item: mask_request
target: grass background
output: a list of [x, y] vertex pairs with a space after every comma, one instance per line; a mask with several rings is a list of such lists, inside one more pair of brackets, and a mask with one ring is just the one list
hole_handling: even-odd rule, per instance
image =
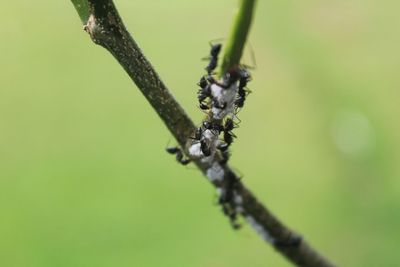
[[[292, 266], [248, 228], [235, 233], [214, 203], [215, 192], [194, 168], [180, 166], [163, 150], [171, 137], [156, 115], [116, 62], [106, 51], [90, 42], [70, 1], [17, 1], [0, 3], [0, 266], [17, 267], [206, 266]], [[280, 217], [341, 266], [399, 266], [400, 258], [397, 248], [400, 238], [400, 126], [398, 116], [400, 112], [399, 71], [400, 67], [398, 1], [357, 0], [317, 1], [270, 0], [259, 2], [250, 39], [256, 53], [258, 69], [253, 73], [254, 81], [249, 85], [253, 92], [239, 116], [242, 120], [233, 149], [232, 165], [243, 174], [245, 183]], [[206, 64], [199, 59], [208, 54], [208, 40], [228, 36], [236, 0], [171, 1], [120, 0], [115, 2], [128, 27], [176, 97], [195, 120], [199, 121], [202, 116], [196, 105], [196, 84]]]

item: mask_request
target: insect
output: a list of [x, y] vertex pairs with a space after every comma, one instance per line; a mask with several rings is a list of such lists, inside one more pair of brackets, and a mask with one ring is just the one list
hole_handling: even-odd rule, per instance
[[198, 92], [198, 96], [199, 106], [202, 110], [206, 110], [209, 109], [209, 106], [203, 102], [209, 97], [211, 97], [211, 92], [210, 85], [205, 77], [203, 76], [200, 80], [198, 84], [200, 87], [199, 91]]
[[203, 134], [205, 130], [201, 127], [199, 127], [195, 132], [193, 137], [191, 137], [191, 139], [196, 140], [199, 142], [200, 142], [200, 149], [203, 154], [203, 155], [207, 157], [211, 155], [211, 150], [210, 146], [207, 141], [204, 137]]
[[224, 131], [224, 127], [216, 122], [214, 122], [204, 121], [203, 123], [203, 127], [206, 129], [210, 130], [214, 130], [218, 132], [218, 134], [223, 131]]
[[213, 71], [214, 71], [218, 64], [218, 56], [221, 50], [222, 46], [221, 44], [213, 44], [215, 45], [211, 45], [210, 56], [209, 58], [210, 60], [209, 64], [207, 65], [205, 69], [209, 75], [211, 75]]
[[206, 140], [202, 139], [201, 141], [200, 139], [200, 148], [203, 154], [207, 157], [211, 155], [211, 151], [210, 147], [207, 143]]
[[242, 108], [246, 99], [247, 93], [248, 93], [245, 89], [249, 80], [250, 80], [250, 75], [245, 69], [241, 69], [239, 72], [239, 80], [238, 93], [238, 97], [235, 101], [235, 105], [239, 108]]
[[225, 165], [228, 161], [230, 157], [230, 154], [228, 150], [229, 147], [228, 144], [224, 143], [222, 143], [217, 147], [219, 151], [220, 149], [221, 155], [221, 160], [218, 162], [222, 165]]
[[232, 119], [230, 118], [228, 118], [225, 122], [225, 124], [223, 130], [223, 138], [225, 142], [229, 147], [233, 141], [233, 138], [236, 138], [236, 134], [235, 136], [231, 131], [235, 128], [236, 128], [234, 123]]
[[189, 159], [184, 159], [183, 153], [181, 149], [177, 147], [169, 147], [165, 149], [170, 154], [175, 154], [176, 156], [176, 160], [183, 165], [186, 165], [190, 163], [192, 161]]
[[221, 144], [217, 147], [221, 152], [223, 152], [227, 151], [229, 146], [225, 143], [223, 143]]

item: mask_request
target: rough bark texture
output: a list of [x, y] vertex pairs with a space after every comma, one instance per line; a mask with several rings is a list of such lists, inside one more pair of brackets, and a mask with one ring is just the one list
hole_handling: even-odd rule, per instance
[[[84, 29], [95, 43], [107, 49], [119, 62], [152, 106], [186, 153], [192, 137], [196, 129], [195, 125], [169, 91], [126, 29], [112, 1], [108, 0], [88, 0], [89, 6], [89, 15]], [[270, 243], [274, 248], [288, 259], [299, 266], [318, 267], [329, 267], [334, 265], [328, 261], [307, 244], [305, 240], [288, 228], [281, 222], [262, 204], [256, 198], [239, 180], [235, 186], [236, 193], [241, 199], [240, 212], [242, 216], [248, 220], [264, 239]], [[205, 162], [198, 159], [192, 159], [204, 175], [212, 167], [214, 162]], [[225, 173], [229, 172], [237, 177], [227, 164], [223, 167]], [[221, 186], [221, 182], [211, 181], [216, 187]], [[213, 161], [218, 162], [218, 156]]]

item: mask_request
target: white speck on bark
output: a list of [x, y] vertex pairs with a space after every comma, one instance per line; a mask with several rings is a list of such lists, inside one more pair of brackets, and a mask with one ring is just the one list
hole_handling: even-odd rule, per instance
[[217, 84], [212, 84], [211, 87], [211, 93], [213, 97], [213, 101], [215, 101], [217, 105], [213, 105], [212, 111], [214, 119], [222, 119], [226, 116], [232, 114], [233, 114], [235, 107], [235, 101], [238, 89], [237, 83], [233, 83], [230, 88], [223, 88]]
[[274, 243], [274, 239], [264, 227], [255, 220], [252, 216], [249, 215], [245, 217], [247, 221], [260, 236], [267, 242], [272, 244]]
[[203, 154], [201, 150], [201, 146], [200, 142], [197, 142], [193, 144], [189, 147], [189, 154], [193, 157], [194, 157], [198, 158], [202, 156]]
[[212, 167], [209, 168], [206, 173], [207, 176], [211, 182], [219, 181], [223, 181], [224, 174], [224, 170], [223, 169], [218, 162], [214, 162], [212, 166]]
[[92, 36], [94, 27], [96, 26], [96, 22], [95, 17], [93, 14], [91, 14], [88, 19], [86, 25], [84, 25], [83, 29]]

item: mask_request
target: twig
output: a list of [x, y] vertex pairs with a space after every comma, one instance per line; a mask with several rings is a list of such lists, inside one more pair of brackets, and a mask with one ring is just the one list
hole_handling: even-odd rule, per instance
[[235, 18], [231, 32], [230, 38], [228, 40], [225, 51], [220, 71], [221, 76], [229, 70], [239, 64], [251, 25], [253, 14], [255, 8], [256, 0], [241, 0], [241, 2]]
[[[106, 48], [118, 61], [144, 95], [181, 146], [185, 149], [185, 154], [191, 143], [191, 138], [196, 130], [196, 126], [173, 97], [149, 62], [145, 57], [125, 27], [114, 5], [112, 0], [72, 0], [84, 24], [84, 28], [89, 34], [93, 42]], [[321, 256], [294, 232], [281, 223], [270, 211], [266, 209], [242, 183], [238, 182], [235, 188], [235, 202], [239, 211], [262, 237], [290, 260], [299, 266], [320, 267], [327, 267], [334, 266]], [[211, 162], [193, 158], [193, 161], [214, 186], [218, 187], [221, 181], [215, 177], [216, 172], [229, 173], [236, 176], [227, 164], [220, 169], [216, 168], [217, 159]]]

